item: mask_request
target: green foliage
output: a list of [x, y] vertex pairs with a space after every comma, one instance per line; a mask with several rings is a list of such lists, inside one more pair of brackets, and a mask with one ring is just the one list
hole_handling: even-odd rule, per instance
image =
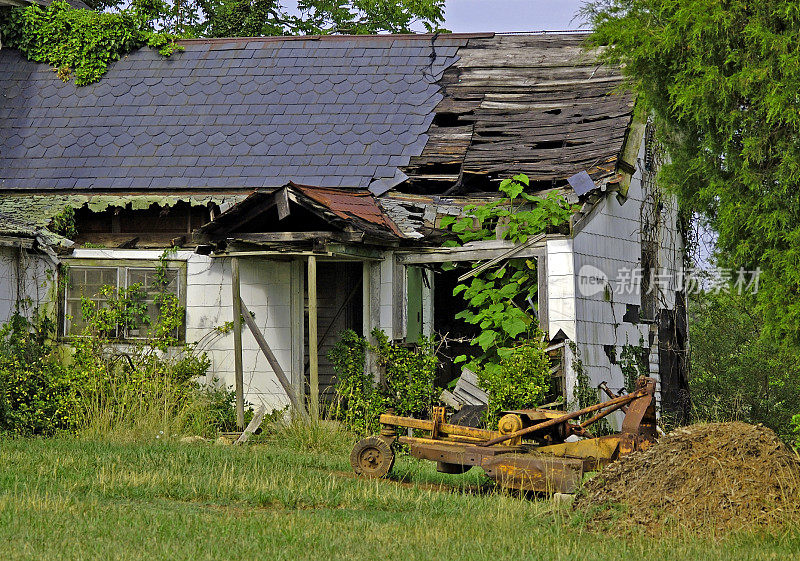
[[76, 393], [73, 383], [73, 373], [62, 366], [55, 356], [51, 340], [54, 325], [45, 317], [35, 314], [36, 319], [31, 321], [19, 314], [14, 314], [0, 330], [0, 432], [25, 436], [40, 435], [50, 435], [60, 430], [71, 431], [78, 426], [79, 420], [76, 414]]
[[588, 375], [585, 371], [582, 361], [579, 356], [577, 345], [570, 340], [569, 344], [574, 356], [571, 364], [575, 377], [575, 383], [573, 389], [573, 400], [575, 409], [582, 409], [599, 403], [598, 390], [592, 387]]
[[[575, 374], [575, 383], [573, 387], [572, 400], [570, 404], [570, 409], [582, 409], [597, 404], [601, 401], [598, 388], [593, 386], [588, 375], [585, 371], [578, 347], [574, 342], [570, 341], [568, 343], [573, 354], [573, 358], [571, 364], [572, 369]], [[615, 432], [608, 423], [606, 419], [601, 419], [592, 426], [591, 430], [594, 435], [599, 436]], [[585, 420], [592, 416], [592, 414], [586, 414], [580, 420]]]
[[794, 438], [791, 427], [792, 419], [800, 410], [800, 353], [796, 348], [764, 336], [764, 318], [752, 295], [721, 291], [700, 293], [689, 301], [689, 325], [692, 348], [690, 376], [690, 388], [694, 415], [697, 420], [721, 421], [736, 420], [752, 423], [763, 423], [789, 442]]
[[488, 364], [478, 372], [479, 386], [489, 394], [489, 401], [486, 414], [487, 426], [496, 426], [501, 411], [535, 406], [540, 404], [549, 389], [549, 374], [550, 364], [541, 332], [536, 339], [518, 342], [498, 364]]
[[103, 76], [110, 64], [135, 49], [146, 45], [158, 49], [162, 55], [167, 56], [182, 48], [175, 43], [176, 36], [157, 32], [153, 26], [153, 12], [141, 2], [133, 2], [130, 7], [111, 13], [71, 8], [65, 0], [56, 0], [44, 8], [34, 3], [28, 6], [11, 8], [3, 11], [0, 17], [0, 29], [5, 47], [17, 48], [31, 60], [51, 64], [57, 68], [59, 77], [66, 81], [73, 75], [77, 86], [95, 82]]
[[155, 47], [164, 57], [184, 48], [176, 42], [181, 37], [236, 37], [288, 35], [411, 33], [414, 26], [421, 26], [430, 32], [439, 30], [444, 18], [444, 0], [300, 0], [296, 5], [279, 0], [196, 0], [187, 2], [159, 0], [134, 0], [130, 3], [113, 0], [96, 0], [89, 3], [99, 11], [71, 8], [65, 0], [56, 0], [44, 8], [34, 3], [28, 6], [0, 9], [0, 30], [5, 46], [17, 48], [31, 60], [48, 63], [56, 67], [59, 76], [67, 82], [73, 75], [77, 86], [97, 82], [105, 73], [109, 65], [131, 51], [144, 46]]
[[[390, 408], [401, 416], [427, 417], [441, 390], [434, 385], [438, 362], [435, 352], [433, 339], [423, 338], [418, 345], [411, 347], [391, 343], [383, 331], [376, 329], [371, 333], [377, 344], [372, 345], [364, 338], [349, 330], [344, 332], [341, 339], [330, 352], [329, 356], [337, 375], [336, 391], [338, 400], [333, 416], [342, 421], [348, 429], [359, 434], [370, 434], [378, 429], [378, 416]], [[376, 374], [365, 369], [366, 354], [368, 350], [375, 353], [378, 365], [383, 370], [379, 385], [375, 385]]]
[[[537, 292], [536, 263], [530, 259], [510, 259], [497, 268], [487, 270], [472, 277], [468, 284], [459, 284], [454, 290], [454, 295], [462, 294], [468, 307], [455, 316], [481, 328], [481, 333], [472, 342], [481, 348], [483, 355], [471, 365], [477, 371], [486, 363], [498, 364], [501, 359], [509, 357], [517, 338], [533, 339], [538, 327], [531, 309]], [[574, 210], [562, 197], [551, 191], [544, 197], [533, 196], [524, 191], [530, 184], [527, 176], [520, 174], [501, 182], [500, 189], [505, 196], [486, 204], [466, 206], [463, 218], [445, 217], [440, 226], [449, 229], [456, 239], [445, 242], [447, 246], [463, 245], [470, 242], [496, 239], [499, 233], [500, 238], [519, 244], [527, 242], [529, 237], [545, 232], [547, 228], [557, 226], [568, 220]]]
[[658, 177], [661, 183], [679, 195], [684, 210], [704, 215], [718, 235], [717, 243], [722, 266], [762, 271], [757, 303], [764, 322], [763, 334], [797, 344], [800, 340], [800, 201], [800, 113], [796, 108], [800, 90], [800, 5], [794, 0], [745, 1], [675, 0], [606, 0], [590, 4], [588, 11], [595, 29], [592, 44], [608, 45], [603, 58], [622, 64], [644, 112], [653, 115], [670, 160]]
[[[17, 313], [0, 331], [0, 432], [24, 435], [50, 435], [60, 431], [104, 436], [128, 434], [132, 439], [146, 434], [186, 432], [210, 436], [221, 430], [232, 430], [235, 426], [234, 393], [226, 389], [199, 385], [197, 379], [205, 375], [210, 365], [208, 357], [195, 351], [195, 346], [178, 344], [176, 327], [183, 324], [183, 310], [166, 290], [166, 263], [170, 254], [168, 250], [162, 256], [155, 283], [165, 289], [156, 296], [159, 313], [154, 322], [149, 319], [140, 284], [118, 291], [113, 287], [101, 287], [105, 300], [102, 307], [87, 299], [82, 302], [83, 321], [87, 324], [81, 336], [74, 338], [68, 350], [54, 344], [55, 324], [45, 316], [34, 315], [34, 322]], [[149, 324], [148, 336], [135, 341], [121, 341], [124, 330], [143, 324]]]
[[433, 338], [423, 338], [413, 347], [391, 343], [383, 331], [376, 329], [371, 333], [377, 344], [371, 348], [377, 353], [378, 364], [383, 370], [381, 389], [387, 407], [393, 408], [399, 415], [410, 416], [428, 416], [441, 390], [435, 387], [434, 383], [438, 361], [435, 351]]
[[49, 230], [56, 234], [63, 236], [69, 239], [74, 238], [77, 234], [77, 229], [75, 221], [75, 211], [73, 207], [67, 206], [58, 214], [52, 218]]
[[350, 329], [342, 333], [340, 341], [331, 349], [328, 356], [336, 372], [336, 390], [337, 400], [333, 413], [334, 418], [341, 420], [347, 429], [361, 435], [375, 433], [378, 428], [378, 418], [383, 409], [383, 399], [374, 383], [374, 375], [365, 369], [365, 357], [369, 342]]
[[644, 341], [640, 341], [640, 345], [638, 346], [628, 344], [624, 345], [620, 354], [619, 363], [625, 384], [625, 389], [627, 393], [633, 393], [636, 389], [636, 382], [639, 377], [644, 376], [649, 376], [649, 355], [650, 349], [644, 346]]
[[[455, 316], [481, 328], [481, 333], [471, 342], [480, 349], [480, 354], [469, 362], [469, 367], [477, 373], [484, 389], [489, 392], [493, 403], [487, 412], [488, 420], [492, 420], [500, 409], [536, 405], [531, 399], [544, 397], [549, 366], [539, 344], [544, 337], [535, 318], [534, 302], [537, 296], [537, 274], [535, 260], [518, 258], [505, 261], [499, 267], [486, 270], [472, 277], [470, 281], [455, 287], [454, 295], [462, 294], [467, 307]], [[465, 208], [465, 217], [444, 217], [440, 227], [448, 228], [455, 237], [444, 244], [451, 247], [477, 241], [501, 238], [519, 245], [527, 242], [529, 238], [566, 222], [574, 210], [561, 196], [552, 191], [543, 197], [528, 195], [529, 179], [525, 174], [519, 174], [510, 179], [502, 180], [499, 189], [505, 196], [482, 205], [472, 205]], [[519, 385], [523, 371], [530, 385]], [[523, 361], [525, 365], [512, 366], [515, 360]], [[467, 361], [467, 356], [460, 356], [457, 361]]]
[[418, 22], [429, 32], [437, 31], [444, 18], [445, 0], [298, 0], [298, 6], [301, 16], [297, 21], [297, 29], [306, 34], [342, 33], [347, 34], [372, 34], [384, 32], [393, 33], [413, 33], [412, 26]]
[[800, 450], [800, 414], [797, 414], [792, 417], [792, 424], [794, 435], [795, 440], [794, 441], [794, 447]]
[[419, 24], [428, 31], [437, 31], [444, 18], [444, 0], [300, 0], [296, 2], [287, 2], [280, 0], [198, 0], [184, 4], [180, 14], [173, 11], [175, 26], [185, 32], [207, 37], [297, 35], [402, 33], [411, 33], [414, 26]]

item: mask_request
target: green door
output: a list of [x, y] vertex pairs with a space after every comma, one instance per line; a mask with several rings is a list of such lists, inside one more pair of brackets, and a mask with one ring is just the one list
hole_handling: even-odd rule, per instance
[[406, 342], [418, 342], [422, 334], [422, 311], [423, 269], [419, 267], [407, 267], [407, 316]]

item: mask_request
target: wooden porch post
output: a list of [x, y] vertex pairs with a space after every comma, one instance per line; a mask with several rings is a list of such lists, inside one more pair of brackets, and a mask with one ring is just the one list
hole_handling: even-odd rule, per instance
[[313, 254], [308, 257], [308, 303], [309, 313], [308, 326], [309, 336], [308, 340], [309, 358], [310, 385], [309, 400], [309, 411], [313, 420], [317, 420], [319, 416], [318, 342], [318, 313], [317, 290], [317, 267], [316, 258]]
[[243, 386], [242, 338], [241, 311], [240, 282], [239, 262], [237, 257], [232, 257], [231, 262], [232, 278], [231, 276], [233, 319], [234, 349], [235, 369], [235, 389], [237, 428], [244, 431], [244, 409]]

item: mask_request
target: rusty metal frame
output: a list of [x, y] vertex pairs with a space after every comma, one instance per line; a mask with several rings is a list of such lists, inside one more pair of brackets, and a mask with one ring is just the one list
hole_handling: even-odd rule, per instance
[[[552, 411], [528, 410], [509, 412], [528, 416], [529, 420], [538, 420], [534, 414], [541, 415], [545, 420], [512, 432], [502, 432], [450, 424], [446, 422], [445, 408], [434, 407], [432, 418], [428, 420], [397, 416], [391, 412], [381, 415], [381, 438], [390, 444], [396, 441], [409, 447], [410, 453], [418, 458], [437, 462], [438, 469], [446, 473], [459, 473], [473, 466], [479, 466], [502, 486], [516, 489], [540, 492], [575, 492], [584, 472], [597, 469], [625, 454], [645, 448], [657, 438], [654, 401], [656, 383], [652, 378], [638, 379], [636, 391], [573, 412], [560, 414]], [[588, 438], [575, 442], [557, 442], [550, 444], [523, 442], [523, 438], [558, 428], [557, 434], [564, 438], [570, 435], [588, 435], [586, 428], [611, 413], [627, 407], [621, 433], [595, 438]], [[397, 428], [412, 429], [428, 432], [429, 436], [398, 436]], [[569, 422], [592, 413], [596, 414], [580, 423]], [[545, 442], [553, 440], [548, 436]]]

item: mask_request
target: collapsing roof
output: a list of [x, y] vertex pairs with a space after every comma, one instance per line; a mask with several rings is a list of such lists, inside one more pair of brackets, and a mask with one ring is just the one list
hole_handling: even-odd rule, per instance
[[382, 245], [396, 243], [403, 234], [378, 204], [373, 194], [365, 190], [341, 190], [300, 185], [290, 183], [278, 190], [258, 190], [211, 221], [198, 229], [198, 241], [215, 243], [233, 241], [262, 245], [313, 242], [321, 239], [345, 242], [364, 242]]
[[617, 70], [600, 65], [582, 46], [582, 34], [504, 35], [436, 35], [185, 40], [185, 50], [165, 59], [151, 49], [141, 49], [116, 62], [98, 83], [81, 87], [59, 81], [47, 66], [26, 61], [15, 50], [0, 49], [0, 96], [15, 100], [0, 107], [0, 190], [138, 191], [211, 189], [246, 190], [280, 187], [290, 181], [329, 188], [370, 189], [378, 195], [392, 189], [431, 194], [494, 191], [496, 180], [523, 171], [531, 177], [534, 187], [569, 189], [565, 179], [585, 169], [598, 186], [614, 178], [632, 113], [632, 97], [617, 91], [622, 79]]
[[466, 191], [488, 190], [488, 180], [495, 183], [515, 173], [527, 173], [533, 186], [541, 189], [568, 188], [567, 178], [586, 170], [597, 186], [615, 178], [633, 111], [634, 96], [619, 90], [624, 80], [619, 69], [599, 64], [594, 54], [584, 48], [585, 34], [536, 34], [472, 38], [458, 52], [459, 60], [446, 70], [441, 81], [443, 98], [436, 108], [436, 116], [428, 133], [430, 139], [421, 155], [412, 159], [404, 171], [418, 192], [453, 194]]

